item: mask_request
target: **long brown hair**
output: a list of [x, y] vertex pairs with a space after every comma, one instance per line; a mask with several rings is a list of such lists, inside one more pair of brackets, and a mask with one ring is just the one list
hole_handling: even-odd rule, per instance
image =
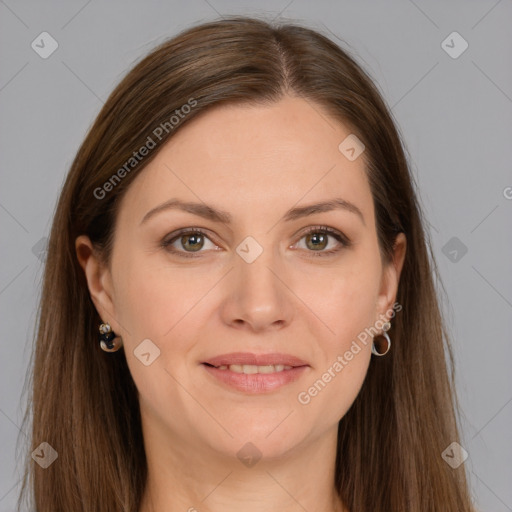
[[[452, 354], [433, 278], [440, 282], [421, 210], [399, 132], [388, 109], [368, 74], [338, 45], [316, 31], [294, 24], [273, 24], [262, 19], [234, 16], [192, 27], [162, 44], [134, 66], [108, 98], [74, 159], [57, 204], [49, 242], [37, 328], [29, 405], [24, 422], [32, 415], [32, 450], [46, 441], [58, 452], [58, 459], [45, 470], [28, 458], [19, 503], [27, 493], [38, 512], [79, 511], [137, 512], [143, 495], [147, 473], [137, 392], [122, 351], [106, 356], [97, 343], [98, 315], [91, 301], [84, 274], [76, 257], [74, 243], [77, 236], [87, 234], [109, 262], [118, 203], [134, 178], [152, 159], [163, 144], [198, 114], [220, 103], [273, 103], [288, 93], [322, 106], [335, 118], [347, 124], [366, 147], [364, 157], [375, 208], [378, 239], [383, 260], [389, 261], [397, 232], [406, 233], [407, 251], [396, 299], [403, 307], [391, 324], [392, 351], [385, 357], [372, 359], [363, 387], [349, 411], [339, 423], [335, 484], [340, 495], [351, 511], [463, 512], [472, 510], [464, 466], [453, 469], [440, 456], [445, 448], [459, 438]], [[131, 159], [134, 152], [148, 143], [148, 136], [157, 147], [135, 163]]]

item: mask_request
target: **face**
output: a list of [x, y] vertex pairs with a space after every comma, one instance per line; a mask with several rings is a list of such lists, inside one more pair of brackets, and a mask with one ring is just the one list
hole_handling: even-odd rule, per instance
[[[332, 119], [316, 104], [288, 97], [270, 106], [221, 106], [202, 114], [174, 136], [131, 184], [119, 208], [110, 268], [102, 267], [92, 252], [86, 259], [88, 240], [82, 236], [77, 242], [78, 253], [88, 278], [91, 295], [100, 314], [123, 339], [126, 358], [138, 391], [145, 428], [159, 431], [184, 446], [232, 456], [249, 440], [268, 458], [284, 455], [333, 431], [355, 399], [365, 378], [371, 355], [371, 338], [363, 344], [361, 333], [380, 322], [393, 309], [406, 241], [400, 238], [393, 263], [383, 266], [378, 246], [372, 196], [365, 173], [363, 155], [351, 161], [337, 147], [351, 133], [349, 128]], [[305, 208], [319, 203], [330, 203], [330, 208]]]

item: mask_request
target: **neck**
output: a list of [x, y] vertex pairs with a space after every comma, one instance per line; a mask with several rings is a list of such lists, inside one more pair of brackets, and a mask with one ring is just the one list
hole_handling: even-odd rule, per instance
[[[181, 435], [178, 440], [168, 431], [158, 429], [152, 424], [143, 426], [148, 470], [147, 484], [139, 512], [168, 512], [180, 510], [190, 512], [227, 512], [244, 510], [244, 512], [277, 511], [282, 512], [304, 510], [322, 512], [345, 512], [344, 508], [334, 486], [334, 469], [337, 439], [337, 429], [332, 430], [315, 441], [306, 442], [290, 451], [272, 459], [263, 457], [251, 466], [248, 458], [244, 464], [236, 455], [237, 450], [232, 454], [217, 451], [206, 443], [200, 447], [196, 442], [185, 441]], [[235, 445], [242, 447], [246, 441], [241, 441]], [[252, 448], [246, 448], [250, 456]]]

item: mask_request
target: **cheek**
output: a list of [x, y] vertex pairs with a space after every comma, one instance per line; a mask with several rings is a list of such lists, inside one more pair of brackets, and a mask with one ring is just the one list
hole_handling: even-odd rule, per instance
[[310, 273], [307, 280], [297, 274], [293, 288], [304, 303], [313, 314], [308, 315], [311, 326], [326, 342], [332, 350], [344, 350], [346, 346], [362, 332], [374, 324], [380, 281], [380, 260], [376, 257], [371, 255], [366, 257], [358, 253], [352, 253], [339, 266], [328, 269], [317, 269]]
[[[367, 373], [371, 355], [371, 335], [369, 329], [375, 322], [375, 308], [378, 288], [377, 284], [378, 272], [367, 267], [365, 273], [362, 267], [339, 273], [327, 283], [323, 293], [310, 288], [309, 303], [311, 308], [329, 329], [320, 327], [317, 321], [315, 331], [324, 333], [316, 337], [317, 345], [316, 350], [319, 362], [311, 376], [300, 390], [295, 399], [299, 411], [303, 418], [317, 418], [319, 422], [327, 427], [339, 421], [346, 413], [358, 395]], [[304, 287], [303, 293], [309, 291]]]
[[[361, 344], [356, 350], [339, 351], [331, 356], [324, 368], [319, 368], [295, 397], [296, 408], [302, 420], [312, 419], [328, 428], [340, 421], [350, 408], [358, 395], [367, 373], [370, 360], [369, 347]], [[346, 358], [347, 352], [351, 353], [350, 360]]]
[[129, 339], [133, 342], [147, 338], [160, 339], [178, 328], [181, 321], [185, 319], [211, 287], [214, 277], [188, 271], [180, 271], [180, 268], [162, 263], [163, 259], [149, 256], [141, 253], [136, 253], [130, 256], [123, 256], [118, 259], [116, 279], [116, 310], [119, 321], [126, 329]]
[[[202, 273], [184, 272], [175, 266], [165, 265], [146, 255], [134, 253], [129, 257], [126, 253], [116, 261], [116, 311], [119, 321], [125, 330], [123, 338], [128, 366], [139, 391], [139, 399], [151, 414], [167, 424], [173, 424], [176, 429], [184, 428], [181, 434], [185, 438], [188, 434], [183, 421], [179, 421], [170, 414], [169, 404], [180, 410], [193, 410], [197, 405], [183, 390], [179, 383], [191, 382], [190, 368], [182, 362], [193, 347], [200, 324], [197, 320], [197, 316], [202, 314], [202, 299], [214, 285], [216, 277]], [[147, 366], [138, 357], [142, 352], [139, 347], [148, 346], [150, 362]], [[143, 340], [150, 340], [155, 344], [142, 345]], [[154, 353], [159, 355], [153, 360]]]
[[331, 424], [343, 417], [352, 404], [359, 392], [366, 375], [371, 356], [371, 328], [375, 324], [376, 306], [380, 281], [380, 256], [369, 251], [366, 257], [358, 253], [351, 256], [336, 271], [330, 272], [328, 279], [320, 273], [316, 273], [316, 286], [312, 285], [313, 281], [309, 280], [298, 293], [309, 307], [322, 322], [324, 329], [318, 321], [312, 321], [312, 327], [320, 334], [317, 338], [318, 360], [322, 362], [316, 367], [314, 373], [296, 398], [298, 405], [306, 416], [321, 416], [324, 424]]

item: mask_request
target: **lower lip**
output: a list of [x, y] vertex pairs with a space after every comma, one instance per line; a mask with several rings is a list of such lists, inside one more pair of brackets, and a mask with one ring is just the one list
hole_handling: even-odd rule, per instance
[[219, 370], [218, 368], [202, 364], [208, 373], [220, 381], [240, 391], [250, 393], [263, 393], [272, 391], [292, 382], [298, 379], [309, 366], [300, 366], [278, 372], [263, 374], [258, 373], [252, 374], [237, 373], [229, 370]]

